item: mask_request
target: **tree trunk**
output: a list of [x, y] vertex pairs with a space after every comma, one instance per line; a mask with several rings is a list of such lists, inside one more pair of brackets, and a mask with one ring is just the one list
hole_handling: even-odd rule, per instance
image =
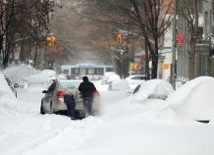
[[146, 79], [149, 80], [150, 78], [150, 74], [149, 63], [149, 59], [148, 48], [145, 43], [145, 52], [146, 56], [145, 65], [145, 71]]
[[194, 37], [194, 35], [191, 39], [190, 44], [189, 59], [189, 80], [190, 80], [196, 77], [195, 70], [195, 54], [196, 40]]
[[158, 66], [158, 62], [159, 56], [157, 55], [159, 55], [158, 51], [159, 53], [159, 49], [158, 44], [159, 46], [158, 38], [160, 38], [156, 35], [153, 36], [154, 43], [155, 41], [154, 47], [154, 51], [151, 53], [153, 53], [152, 60], [152, 79], [156, 79], [157, 77]]
[[38, 67], [37, 64], [38, 50], [38, 46], [36, 41], [35, 48], [34, 61], [34, 67], [37, 68]]
[[9, 62], [8, 63], [9, 59], [9, 55], [7, 53], [6, 55], [3, 59], [3, 64], [2, 64], [4, 69], [5, 68], [7, 67]]
[[156, 79], [157, 78], [157, 74], [158, 62], [158, 56], [154, 56], [152, 59], [152, 79]]

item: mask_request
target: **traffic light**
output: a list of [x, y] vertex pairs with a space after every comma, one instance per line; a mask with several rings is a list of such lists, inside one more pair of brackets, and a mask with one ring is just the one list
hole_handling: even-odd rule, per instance
[[117, 33], [116, 39], [118, 43], [121, 43], [122, 41], [122, 34], [120, 32], [118, 35]]
[[56, 36], [52, 35], [50, 37], [49, 35], [46, 39], [46, 43], [47, 41], [48, 46], [54, 46], [56, 43]]
[[51, 41], [52, 39], [51, 43], [52, 41], [52, 45], [56, 45], [56, 36], [52, 36]]
[[138, 70], [139, 68], [139, 64], [135, 62], [131, 63], [131, 70], [134, 71]]

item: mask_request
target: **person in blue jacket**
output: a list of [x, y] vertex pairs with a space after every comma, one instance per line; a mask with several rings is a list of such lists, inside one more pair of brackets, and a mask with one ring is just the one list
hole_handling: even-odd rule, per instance
[[78, 89], [77, 89], [73, 86], [69, 86], [71, 87], [67, 87], [65, 90], [64, 102], [66, 103], [68, 109], [67, 112], [67, 116], [68, 116], [73, 120], [77, 119], [75, 117], [75, 109], [76, 103], [78, 99]]

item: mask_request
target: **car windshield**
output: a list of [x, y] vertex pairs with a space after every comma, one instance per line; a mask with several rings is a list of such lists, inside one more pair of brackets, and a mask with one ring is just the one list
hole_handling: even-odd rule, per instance
[[132, 78], [134, 80], [145, 80], [145, 77], [141, 76], [137, 76]]
[[64, 90], [68, 87], [72, 86], [78, 89], [79, 86], [82, 81], [78, 80], [61, 80], [60, 83], [60, 89]]

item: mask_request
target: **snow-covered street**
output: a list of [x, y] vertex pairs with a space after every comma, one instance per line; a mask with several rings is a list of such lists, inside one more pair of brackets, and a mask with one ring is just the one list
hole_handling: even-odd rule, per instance
[[[26, 88], [18, 88], [18, 99], [7, 96], [7, 94], [0, 96], [0, 153], [3, 155], [68, 155], [110, 155], [143, 155], [141, 154], [152, 155], [213, 155], [214, 151], [213, 145], [214, 141], [212, 136], [214, 133], [214, 127], [212, 121], [213, 117], [210, 117], [210, 124], [199, 123], [182, 116], [182, 113], [177, 115], [168, 109], [167, 101], [159, 100], [141, 101], [139, 97], [144, 95], [132, 96], [128, 95], [126, 91], [108, 91], [106, 85], [101, 85], [98, 80], [95, 84], [101, 95], [101, 116], [91, 117], [85, 119], [72, 121], [69, 117], [51, 114], [41, 115], [39, 112], [41, 96], [43, 96], [42, 91], [47, 86], [40, 84], [32, 85]], [[170, 100], [176, 102], [175, 98]], [[177, 107], [179, 111], [183, 108]], [[176, 109], [176, 105], [172, 108]]]

